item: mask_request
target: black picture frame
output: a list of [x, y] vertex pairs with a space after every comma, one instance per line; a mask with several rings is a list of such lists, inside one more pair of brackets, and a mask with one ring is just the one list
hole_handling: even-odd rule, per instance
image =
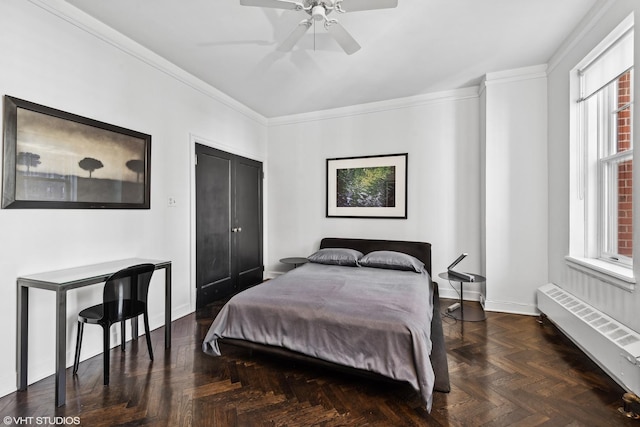
[[150, 186], [151, 136], [146, 134], [5, 95], [4, 99], [2, 209], [150, 209]]
[[332, 158], [326, 160], [326, 217], [407, 219], [407, 201], [408, 153], [354, 157]]

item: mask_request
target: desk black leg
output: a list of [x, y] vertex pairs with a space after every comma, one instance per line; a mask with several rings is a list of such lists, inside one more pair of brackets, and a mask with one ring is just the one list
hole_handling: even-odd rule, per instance
[[65, 405], [66, 401], [66, 291], [57, 290], [56, 293], [56, 359], [55, 388], [55, 396], [56, 408]]
[[460, 320], [464, 321], [464, 309], [463, 290], [463, 282], [460, 282]]
[[16, 357], [17, 367], [17, 389], [23, 391], [27, 389], [28, 359], [28, 309], [29, 289], [25, 286], [21, 286], [18, 281], [17, 288], [17, 344], [16, 348], [17, 353]]
[[171, 297], [172, 293], [171, 272], [171, 264], [169, 263], [165, 268], [165, 348], [167, 349], [171, 347]]

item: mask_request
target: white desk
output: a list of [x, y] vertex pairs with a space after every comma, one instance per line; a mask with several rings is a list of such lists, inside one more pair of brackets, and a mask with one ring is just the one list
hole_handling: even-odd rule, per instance
[[[57, 407], [64, 405], [66, 401], [66, 305], [67, 291], [73, 289], [104, 282], [114, 273], [129, 266], [146, 263], [151, 263], [155, 265], [156, 270], [165, 269], [165, 348], [169, 348], [171, 344], [171, 261], [166, 261], [137, 258], [126, 259], [85, 266], [30, 275], [17, 278], [17, 390], [27, 390], [28, 350], [29, 288], [35, 288], [56, 291], [56, 335], [55, 364], [56, 368], [55, 379], [55, 403]], [[137, 339], [137, 318], [132, 324], [132, 333], [133, 339]]]

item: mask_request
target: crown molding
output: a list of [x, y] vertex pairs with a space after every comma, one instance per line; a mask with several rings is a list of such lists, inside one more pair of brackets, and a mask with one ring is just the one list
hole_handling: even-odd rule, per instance
[[547, 65], [544, 64], [539, 65], [495, 72], [487, 73], [484, 77], [481, 83], [480, 92], [482, 92], [489, 86], [527, 80], [547, 78]]
[[331, 109], [322, 110], [313, 112], [282, 116], [268, 119], [269, 126], [280, 126], [307, 122], [333, 119], [388, 111], [415, 107], [424, 105], [468, 99], [473, 98], [478, 98], [479, 90], [478, 86], [473, 86], [464, 88], [447, 91], [437, 92], [387, 100]]
[[603, 1], [597, 1], [581, 22], [578, 25], [569, 35], [550, 58], [548, 62], [548, 72], [553, 71], [562, 61], [585, 37], [595, 26], [617, 0], [605, 0]]
[[93, 36], [169, 76], [204, 95], [264, 126], [268, 125], [268, 119], [226, 94], [196, 77], [162, 57], [91, 16], [62, 0], [28, 0], [29, 2]]

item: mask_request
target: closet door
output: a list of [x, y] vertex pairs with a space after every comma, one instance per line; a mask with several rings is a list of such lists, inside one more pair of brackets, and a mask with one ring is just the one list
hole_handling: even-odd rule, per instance
[[235, 204], [233, 211], [235, 220], [235, 226], [237, 230], [234, 234], [235, 240], [234, 245], [236, 256], [234, 257], [236, 264], [235, 269], [238, 275], [237, 288], [241, 290], [261, 282], [263, 277], [262, 210], [262, 163], [245, 158], [237, 157], [234, 162]]
[[197, 297], [196, 304], [198, 308], [216, 300], [232, 294], [235, 288], [232, 267], [231, 224], [231, 158], [224, 153], [197, 144], [196, 149], [197, 161], [196, 168], [196, 277]]
[[262, 235], [262, 163], [197, 144], [196, 149], [197, 162], [196, 169], [196, 265], [197, 309], [262, 281], [263, 272]]

